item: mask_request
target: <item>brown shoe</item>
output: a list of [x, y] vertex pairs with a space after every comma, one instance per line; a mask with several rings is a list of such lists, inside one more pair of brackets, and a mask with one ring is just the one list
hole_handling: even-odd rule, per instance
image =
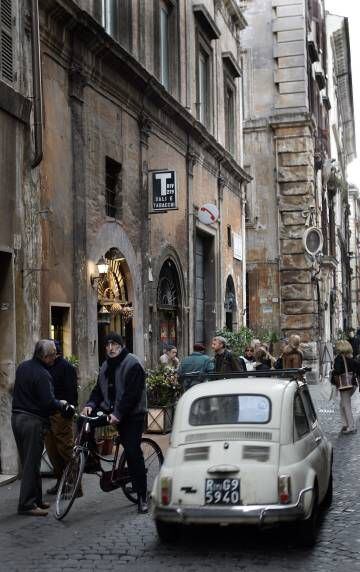
[[43, 509], [39, 507], [34, 508], [29, 510], [19, 510], [18, 513], [19, 515], [38, 516], [46, 516], [48, 515], [48, 511]]
[[39, 504], [38, 507], [44, 510], [45, 510], [49, 509], [51, 505], [49, 504], [51, 503], [46, 502], [42, 502], [42, 504]]

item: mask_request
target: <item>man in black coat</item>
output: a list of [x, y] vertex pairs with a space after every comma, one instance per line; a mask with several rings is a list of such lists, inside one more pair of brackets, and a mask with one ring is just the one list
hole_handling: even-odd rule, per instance
[[40, 472], [41, 459], [44, 446], [44, 433], [49, 425], [49, 417], [53, 412], [64, 410], [67, 404], [65, 400], [59, 400], [55, 398], [52, 385], [52, 379], [48, 369], [55, 362], [56, 350], [54, 342], [50, 340], [41, 340], [36, 343], [33, 358], [23, 362], [17, 368], [15, 380], [12, 408], [12, 428], [18, 449], [22, 467], [22, 477], [18, 507], [18, 513], [33, 516], [46, 516], [50, 505], [42, 501], [42, 488]]
[[[50, 419], [50, 430], [46, 433], [45, 440], [46, 449], [50, 460], [54, 468], [55, 477], [58, 479], [54, 486], [47, 490], [47, 494], [57, 494], [58, 489], [63, 471], [71, 458], [74, 444], [73, 427], [73, 422], [72, 418], [66, 418], [59, 412], [54, 412]], [[49, 369], [53, 382], [54, 392], [56, 399], [65, 400], [70, 404], [76, 407], [78, 403], [77, 375], [75, 367], [67, 360], [62, 356], [59, 342], [55, 340], [57, 355], [54, 363]]]
[[107, 359], [101, 366], [97, 383], [90, 396], [88, 401], [83, 410], [83, 415], [94, 415], [95, 410], [101, 410], [109, 415], [109, 422], [117, 427], [122, 445], [123, 445], [134, 489], [138, 496], [138, 513], [148, 513], [147, 496], [147, 487], [145, 467], [141, 444], [146, 408], [145, 372], [137, 357], [131, 353], [125, 348], [123, 338], [119, 334], [112, 332], [105, 337]]

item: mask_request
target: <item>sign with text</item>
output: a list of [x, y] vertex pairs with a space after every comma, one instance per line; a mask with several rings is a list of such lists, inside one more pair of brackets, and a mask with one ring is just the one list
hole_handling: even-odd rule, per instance
[[177, 199], [176, 176], [176, 171], [160, 171], [152, 173], [152, 211], [164, 211], [177, 208]]

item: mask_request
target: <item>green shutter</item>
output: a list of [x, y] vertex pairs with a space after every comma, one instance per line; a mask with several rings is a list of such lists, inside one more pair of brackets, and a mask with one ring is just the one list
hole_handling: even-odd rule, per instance
[[12, 83], [14, 80], [14, 57], [13, 34], [12, 0], [0, 0], [0, 78]]

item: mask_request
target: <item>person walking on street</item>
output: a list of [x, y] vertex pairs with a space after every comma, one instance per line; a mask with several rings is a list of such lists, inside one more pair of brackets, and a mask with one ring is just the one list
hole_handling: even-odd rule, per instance
[[214, 353], [214, 373], [226, 373], [243, 372], [244, 370], [238, 359], [233, 355], [231, 351], [226, 348], [226, 339], [221, 336], [213, 337], [211, 346]]
[[[46, 449], [50, 460], [54, 468], [54, 473], [57, 480], [56, 484], [47, 490], [47, 493], [51, 495], [57, 493], [63, 471], [71, 458], [74, 444], [73, 426], [73, 422], [72, 418], [66, 418], [56, 411], [50, 418], [50, 430], [46, 433], [45, 440]], [[54, 364], [48, 369], [52, 377], [55, 398], [65, 400], [76, 408], [78, 401], [77, 374], [75, 367], [67, 360], [62, 356], [59, 342], [55, 341], [57, 353]]]
[[353, 358], [358, 359], [360, 358], [360, 328], [358, 329], [357, 330], [355, 335], [352, 339], [351, 345], [353, 350]]
[[333, 370], [336, 382], [336, 377], [345, 374], [349, 374], [352, 376], [353, 382], [348, 388], [339, 389], [340, 397], [340, 411], [343, 424], [342, 431], [343, 434], [349, 434], [357, 432], [351, 406], [351, 398], [355, 391], [357, 386], [356, 375], [360, 375], [360, 362], [354, 359], [353, 357], [351, 344], [345, 340], [338, 340], [336, 343], [335, 348], [337, 355], [334, 361], [334, 365]]
[[295, 334], [291, 334], [289, 338], [289, 342], [284, 348], [282, 355], [282, 365], [283, 369], [300, 368], [302, 367], [303, 353], [300, 349], [300, 336]]
[[165, 349], [164, 353], [160, 356], [159, 361], [161, 366], [165, 368], [171, 368], [177, 370], [179, 365], [179, 360], [177, 356], [177, 349], [174, 345], [168, 344], [165, 348]]
[[[193, 345], [193, 352], [187, 357], [182, 360], [178, 369], [178, 375], [184, 389], [186, 390], [193, 385], [202, 381], [203, 381], [207, 373], [212, 373], [214, 370], [214, 362], [210, 357], [205, 354], [205, 346], [199, 342]], [[187, 376], [185, 375], [193, 373], [194, 377]]]
[[125, 346], [122, 336], [112, 331], [105, 338], [107, 359], [101, 366], [96, 386], [92, 391], [82, 413], [86, 415], [95, 415], [98, 409], [108, 414], [110, 424], [116, 426], [125, 454], [134, 489], [137, 493], [138, 499], [138, 513], [148, 513], [146, 472], [141, 445], [141, 441], [144, 425], [145, 414], [147, 409], [146, 402], [145, 372], [138, 358], [129, 352]]
[[44, 446], [44, 433], [49, 426], [49, 416], [56, 411], [64, 411], [67, 405], [67, 401], [56, 399], [53, 390], [52, 379], [48, 369], [54, 363], [56, 355], [56, 348], [54, 342], [50, 340], [41, 340], [36, 343], [33, 358], [23, 362], [17, 368], [13, 395], [11, 423], [20, 458], [22, 469], [22, 476], [18, 508], [18, 514], [34, 516], [46, 516], [50, 505], [42, 500], [42, 486], [40, 472], [41, 459]]

